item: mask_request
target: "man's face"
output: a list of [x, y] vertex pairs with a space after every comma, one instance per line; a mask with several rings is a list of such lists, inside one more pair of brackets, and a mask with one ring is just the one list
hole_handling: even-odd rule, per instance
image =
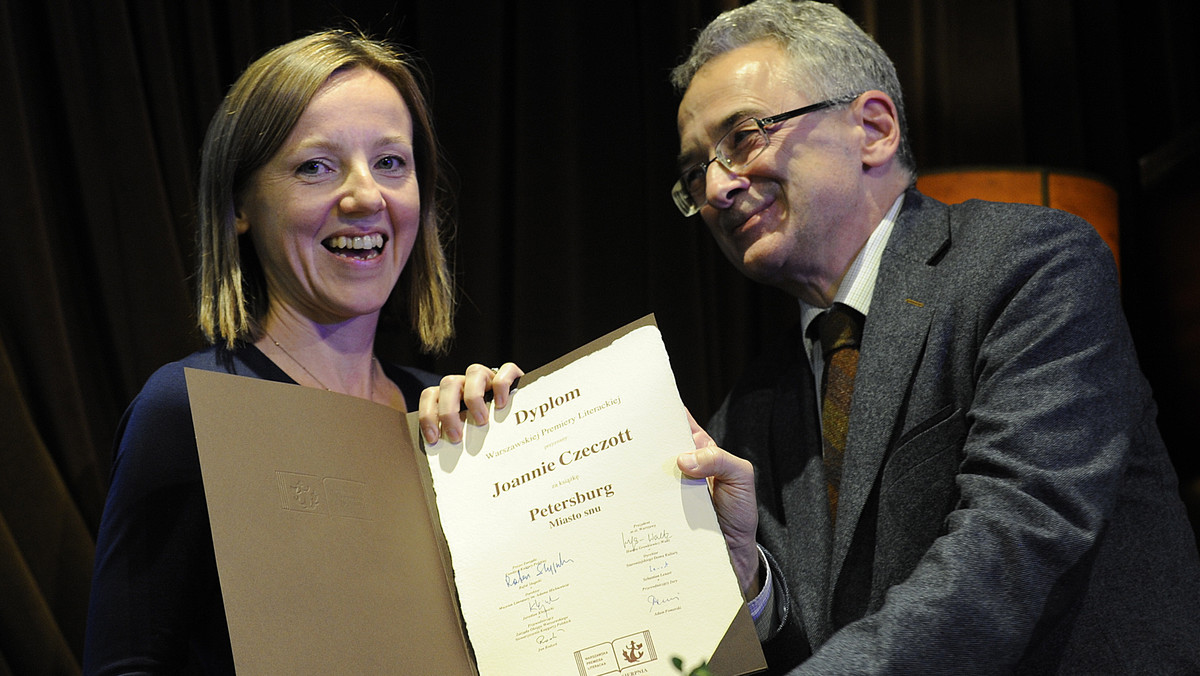
[[[805, 115], [771, 126], [770, 142], [765, 151], [736, 175], [715, 161], [707, 171], [707, 204], [699, 211], [726, 256], [749, 278], [780, 288], [815, 304], [824, 304], [824, 290], [835, 287], [863, 242], [853, 228], [839, 226], [851, 219], [861, 198], [862, 161], [857, 152], [862, 143], [850, 109], [844, 106]], [[680, 169], [711, 158], [713, 145], [733, 126], [747, 117], [766, 117], [816, 102], [788, 82], [786, 52], [773, 42], [765, 41], [738, 48], [712, 59], [696, 73], [680, 105], [677, 121], [681, 140]]]

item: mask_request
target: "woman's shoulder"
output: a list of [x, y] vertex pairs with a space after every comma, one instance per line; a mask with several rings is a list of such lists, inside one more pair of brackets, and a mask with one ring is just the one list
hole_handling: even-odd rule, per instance
[[270, 380], [288, 381], [287, 376], [254, 346], [248, 345], [232, 350], [221, 347], [211, 346], [193, 353], [181, 359], [161, 366], [149, 377], [136, 397], [131, 407], [145, 404], [181, 402], [186, 405], [187, 401], [186, 368], [219, 372]]
[[[221, 347], [211, 346], [193, 353], [182, 359], [163, 365], [150, 376], [126, 412], [124, 423], [135, 417], [165, 418], [190, 421], [190, 410], [187, 392], [186, 369], [194, 369], [218, 372], [280, 382], [295, 382], [253, 345], [244, 345], [232, 350]], [[419, 400], [421, 391], [440, 382], [441, 376], [421, 368], [383, 362], [386, 374], [399, 386], [407, 401], [414, 403]]]
[[191, 436], [191, 412], [187, 391], [186, 368], [220, 372], [263, 379], [288, 381], [287, 376], [254, 346], [244, 346], [234, 350], [217, 347], [209, 347], [158, 368], [147, 380], [126, 410], [121, 422], [117, 438], [128, 440], [131, 435], [136, 437], [144, 433], [157, 437], [173, 433], [186, 436]]

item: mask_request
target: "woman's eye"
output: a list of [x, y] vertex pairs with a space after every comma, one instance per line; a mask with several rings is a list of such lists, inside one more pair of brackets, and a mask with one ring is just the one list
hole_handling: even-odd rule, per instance
[[318, 176], [331, 170], [327, 164], [320, 160], [311, 160], [301, 163], [296, 171], [297, 174], [307, 176]]
[[396, 155], [390, 155], [379, 159], [376, 165], [379, 169], [392, 172], [402, 170], [407, 164], [404, 158]]

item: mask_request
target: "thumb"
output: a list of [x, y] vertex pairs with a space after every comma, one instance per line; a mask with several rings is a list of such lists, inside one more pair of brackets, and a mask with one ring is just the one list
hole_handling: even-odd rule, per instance
[[691, 429], [694, 443], [696, 449], [700, 449], [711, 446], [716, 446], [715, 442], [711, 437], [699, 424], [692, 415], [685, 407]]

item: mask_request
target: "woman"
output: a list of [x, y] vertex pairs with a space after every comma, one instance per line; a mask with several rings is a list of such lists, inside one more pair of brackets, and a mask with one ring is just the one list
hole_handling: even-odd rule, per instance
[[199, 217], [198, 319], [211, 347], [157, 370], [128, 409], [120, 426], [111, 488], [99, 532], [85, 652], [86, 673], [171, 672], [198, 666], [208, 673], [234, 672], [183, 373], [186, 366], [320, 388], [364, 398], [402, 410], [415, 409], [421, 389], [438, 381], [432, 374], [380, 363], [374, 356], [374, 339], [381, 312], [392, 297], [407, 308], [412, 326], [427, 351], [442, 350], [452, 335], [452, 290], [440, 239], [439, 160], [429, 110], [411, 65], [389, 46], [354, 34], [330, 30], [277, 47], [253, 63], [233, 85], [211, 123], [202, 152]]

